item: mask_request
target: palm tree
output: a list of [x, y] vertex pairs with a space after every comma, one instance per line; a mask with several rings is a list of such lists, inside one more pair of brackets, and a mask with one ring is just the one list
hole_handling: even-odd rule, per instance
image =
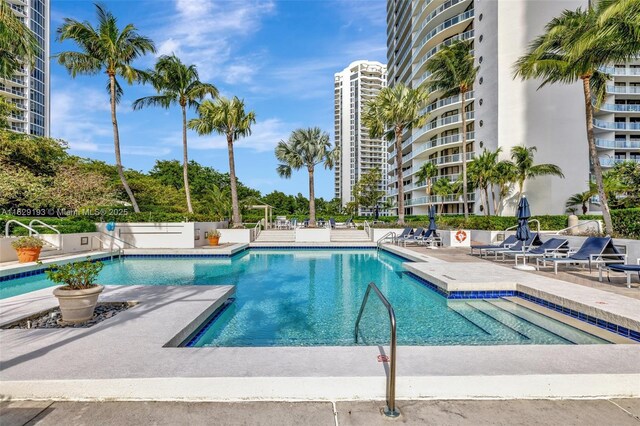
[[527, 53], [515, 63], [515, 76], [524, 79], [543, 79], [540, 87], [554, 83], [573, 84], [581, 79], [584, 97], [585, 119], [590, 160], [598, 190], [606, 232], [611, 234], [613, 230], [610, 211], [604, 187], [602, 171], [597, 152], [593, 127], [593, 109], [592, 98], [595, 94], [596, 106], [603, 101], [604, 85], [609, 76], [599, 71], [604, 65], [628, 61], [640, 53], [640, 17], [640, 3], [636, 0], [599, 0], [596, 5], [584, 10], [579, 8], [574, 11], [566, 10], [558, 17], [553, 19], [546, 25], [544, 34], [536, 38], [531, 44]]
[[148, 71], [153, 87], [160, 95], [139, 98], [133, 104], [133, 110], [141, 109], [145, 106], [158, 106], [167, 109], [172, 105], [178, 104], [181, 108], [182, 114], [183, 160], [183, 176], [188, 212], [193, 213], [188, 177], [187, 117], [187, 107], [198, 107], [201, 100], [208, 94], [214, 97], [218, 96], [218, 90], [214, 85], [201, 82], [195, 65], [184, 65], [176, 55], [169, 56], [163, 55], [158, 60], [153, 71]]
[[431, 73], [429, 88], [433, 91], [443, 91], [443, 97], [447, 97], [459, 95], [461, 103], [462, 139], [462, 192], [464, 213], [465, 219], [468, 218], [467, 182], [466, 149], [467, 132], [466, 123], [465, 96], [473, 87], [479, 68], [474, 65], [474, 57], [471, 52], [472, 44], [466, 41], [458, 41], [448, 46], [443, 46], [432, 58], [427, 61], [426, 70]]
[[580, 205], [582, 209], [582, 213], [583, 215], [587, 214], [588, 208], [588, 204], [591, 198], [594, 194], [590, 191], [586, 191], [581, 193], [577, 193], [573, 195], [567, 200], [566, 204], [566, 208], [567, 212], [574, 210], [574, 206]]
[[79, 74], [95, 75], [104, 70], [108, 77], [108, 88], [110, 95], [111, 115], [113, 127], [115, 156], [118, 174], [125, 190], [128, 195], [135, 212], [140, 211], [134, 195], [127, 182], [121, 160], [118, 124], [116, 114], [116, 106], [122, 96], [123, 90], [116, 77], [121, 77], [129, 84], [146, 79], [146, 74], [142, 71], [134, 68], [130, 65], [135, 59], [149, 52], [155, 52], [155, 47], [152, 40], [138, 34], [136, 27], [132, 24], [128, 24], [123, 29], [118, 28], [116, 17], [100, 5], [96, 4], [98, 23], [97, 29], [88, 22], [80, 22], [70, 18], [65, 18], [64, 23], [58, 30], [58, 41], [73, 40], [78, 46], [81, 52], [71, 51], [63, 52], [56, 55], [60, 64], [67, 68], [73, 79]]
[[428, 98], [428, 92], [423, 88], [412, 89], [400, 84], [390, 87], [384, 87], [375, 98], [366, 104], [363, 118], [363, 122], [369, 131], [369, 135], [374, 138], [384, 136], [390, 141], [395, 139], [396, 159], [396, 171], [398, 190], [398, 222], [404, 224], [404, 191], [402, 162], [402, 140], [404, 131], [414, 127], [418, 128], [424, 126], [427, 118], [427, 114], [420, 113]]
[[[451, 194], [455, 192], [454, 184], [447, 178], [439, 178], [433, 185], [432, 190], [434, 195], [442, 197]], [[439, 210], [440, 215], [443, 213], [444, 203], [440, 201]]]
[[277, 168], [277, 172], [281, 177], [290, 178], [293, 170], [299, 170], [306, 166], [309, 176], [309, 227], [315, 227], [315, 203], [314, 174], [315, 166], [322, 163], [326, 169], [332, 169], [334, 164], [338, 157], [339, 153], [338, 147], [331, 149], [331, 145], [328, 133], [324, 132], [318, 127], [299, 129], [293, 131], [287, 141], [280, 140], [275, 149], [275, 156], [280, 162]]
[[6, 0], [0, 0], [0, 78], [10, 78], [20, 68], [23, 62], [32, 63], [40, 51], [38, 42], [34, 34], [17, 16], [11, 9], [11, 7]]
[[498, 195], [497, 197], [495, 191], [492, 191], [492, 195], [494, 207], [494, 213], [498, 215], [501, 210], [500, 203], [508, 196], [511, 191], [513, 183], [515, 183], [517, 178], [517, 171], [515, 166], [511, 161], [501, 160], [495, 166], [493, 176], [490, 178], [493, 184], [498, 187]]
[[519, 190], [518, 199], [522, 198], [524, 184], [525, 180], [547, 175], [552, 175], [564, 178], [562, 171], [557, 165], [549, 164], [544, 164], [534, 165], [534, 153], [538, 149], [534, 146], [530, 147], [520, 146], [514, 146], [511, 150], [511, 158], [515, 167], [516, 182], [517, 182]]
[[207, 135], [214, 132], [226, 136], [229, 161], [231, 195], [232, 199], [233, 223], [233, 228], [238, 228], [242, 227], [239, 208], [237, 190], [237, 185], [233, 144], [241, 137], [245, 137], [251, 135], [251, 125], [256, 123], [255, 114], [253, 111], [245, 112], [245, 108], [244, 101], [236, 97], [232, 99], [220, 97], [213, 101], [207, 99], [199, 105], [198, 110], [199, 118], [191, 119], [188, 123], [189, 128], [197, 131], [198, 135]]
[[438, 175], [438, 169], [436, 165], [430, 161], [426, 161], [420, 168], [416, 174], [417, 183], [419, 184], [426, 183], [426, 194], [428, 198], [431, 195], [432, 183], [433, 178]]
[[[474, 158], [468, 165], [468, 177], [475, 187], [481, 190], [481, 196], [486, 215], [490, 215], [489, 192], [489, 187], [493, 185], [496, 172], [496, 167], [498, 163], [498, 157], [501, 150], [500, 148], [494, 151], [483, 150], [482, 154]], [[494, 201], [494, 213], [497, 213]]]

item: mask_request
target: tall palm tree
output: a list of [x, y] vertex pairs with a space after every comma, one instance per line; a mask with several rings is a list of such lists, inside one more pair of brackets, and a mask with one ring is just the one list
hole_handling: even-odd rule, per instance
[[498, 197], [494, 189], [492, 192], [492, 196], [494, 208], [494, 213], [497, 215], [502, 210], [500, 205], [504, 199], [508, 196], [511, 191], [513, 183], [515, 183], [517, 178], [517, 171], [515, 166], [511, 161], [501, 160], [495, 165], [493, 174], [491, 178], [491, 181], [493, 185], [497, 186], [498, 190]]
[[179, 58], [174, 55], [169, 56], [163, 55], [157, 61], [154, 70], [148, 72], [152, 85], [159, 95], [140, 98], [133, 102], [133, 110], [141, 109], [146, 106], [158, 106], [167, 109], [172, 105], [178, 104], [181, 108], [182, 112], [183, 163], [183, 176], [188, 212], [193, 214], [188, 176], [187, 118], [187, 108], [198, 107], [201, 100], [208, 94], [214, 97], [218, 96], [218, 90], [213, 84], [200, 82], [196, 66], [183, 64]]
[[196, 131], [201, 135], [207, 135], [214, 132], [226, 136], [229, 162], [231, 197], [232, 197], [233, 225], [234, 228], [242, 228], [238, 200], [236, 175], [235, 171], [234, 144], [240, 137], [245, 137], [251, 135], [251, 127], [256, 121], [254, 111], [246, 112], [244, 101], [236, 97], [229, 99], [224, 97], [220, 97], [212, 101], [208, 100], [203, 101], [198, 108], [199, 118], [191, 119], [188, 123], [188, 127]]
[[562, 171], [557, 165], [549, 164], [544, 164], [534, 165], [534, 153], [538, 149], [534, 146], [530, 147], [520, 146], [514, 146], [511, 150], [511, 158], [515, 167], [516, 182], [517, 182], [519, 190], [518, 199], [522, 198], [524, 183], [527, 179], [533, 179], [540, 176], [551, 175], [564, 178]]
[[554, 83], [571, 84], [582, 81], [588, 147], [591, 165], [597, 186], [607, 233], [611, 234], [613, 230], [610, 211], [604, 187], [602, 171], [597, 152], [593, 127], [593, 110], [592, 97], [596, 97], [596, 105], [603, 101], [604, 83], [609, 77], [598, 70], [602, 67], [612, 63], [624, 62], [640, 54], [640, 3], [636, 0], [600, 0], [585, 10], [579, 8], [574, 11], [567, 10], [546, 25], [544, 34], [536, 38], [531, 44], [526, 54], [517, 60], [515, 67], [515, 76], [524, 79], [543, 79], [540, 87]]
[[474, 65], [474, 57], [471, 52], [472, 48], [471, 42], [465, 41], [457, 41], [450, 45], [442, 47], [432, 58], [427, 61], [426, 70], [431, 73], [429, 87], [433, 91], [443, 91], [443, 97], [447, 97], [459, 95], [461, 102], [462, 140], [462, 192], [464, 213], [465, 219], [468, 218], [467, 181], [467, 154], [466, 102], [465, 96], [472, 88], [480, 67]]
[[40, 49], [36, 38], [33, 32], [17, 17], [6, 0], [0, 0], [0, 78], [10, 78], [20, 68], [23, 62], [32, 63], [34, 59], [38, 54]]
[[418, 128], [425, 125], [428, 114], [421, 113], [421, 109], [425, 106], [428, 98], [428, 92], [423, 88], [412, 89], [400, 84], [390, 87], [384, 87], [375, 98], [366, 104], [363, 119], [364, 125], [368, 128], [370, 136], [375, 138], [384, 136], [390, 141], [395, 139], [396, 159], [396, 170], [398, 190], [398, 222], [404, 224], [404, 190], [402, 164], [402, 141], [404, 131], [414, 127]]
[[[433, 190], [434, 195], [442, 197], [451, 194], [455, 192], [454, 184], [447, 178], [441, 178], [436, 181], [433, 185], [432, 192]], [[439, 213], [442, 215], [444, 207], [444, 203], [440, 201], [439, 206]]]
[[128, 195], [135, 212], [140, 211], [134, 195], [127, 182], [121, 160], [119, 133], [116, 111], [116, 107], [122, 95], [123, 91], [117, 77], [121, 77], [129, 84], [146, 79], [146, 74], [142, 71], [132, 67], [131, 63], [139, 57], [156, 50], [152, 40], [139, 34], [134, 24], [129, 24], [120, 29], [115, 16], [101, 5], [96, 4], [98, 25], [95, 29], [88, 21], [82, 22], [69, 18], [65, 18], [64, 23], [57, 31], [59, 41], [72, 40], [77, 44], [81, 51], [66, 51], [56, 55], [59, 63], [67, 69], [74, 79], [78, 74], [95, 75], [104, 70], [108, 77], [108, 90], [110, 95], [111, 115], [113, 127], [115, 156], [118, 174], [125, 190]]
[[[474, 158], [468, 165], [468, 177], [475, 187], [481, 190], [482, 205], [484, 205], [485, 215], [491, 215], [489, 200], [489, 187], [493, 185], [496, 172], [496, 168], [498, 163], [498, 157], [501, 150], [500, 148], [495, 151], [491, 151], [484, 149], [482, 153]], [[494, 204], [494, 213], [497, 213]]]
[[314, 228], [316, 224], [315, 217], [315, 201], [314, 178], [315, 165], [323, 164], [326, 169], [332, 169], [339, 154], [339, 149], [336, 147], [332, 150], [328, 133], [324, 132], [318, 127], [298, 129], [293, 131], [287, 141], [280, 140], [275, 149], [275, 156], [280, 162], [277, 168], [277, 172], [281, 177], [290, 178], [293, 170], [299, 170], [306, 166], [309, 177], [309, 226]]
[[436, 165], [430, 161], [426, 161], [420, 168], [416, 174], [417, 184], [426, 183], [426, 194], [428, 198], [431, 194], [432, 187], [433, 181], [432, 183], [433, 178], [438, 175], [438, 169]]

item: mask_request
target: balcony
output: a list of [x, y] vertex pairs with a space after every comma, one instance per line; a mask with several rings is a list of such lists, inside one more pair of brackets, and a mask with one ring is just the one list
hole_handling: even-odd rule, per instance
[[[457, 24], [472, 18], [474, 17], [474, 8], [463, 13], [446, 20], [426, 34], [417, 47], [419, 51], [426, 43], [427, 43], [437, 35], [443, 31]], [[469, 31], [469, 32], [473, 33], [473, 30]], [[470, 35], [473, 37], [473, 34]]]
[[[459, 94], [451, 97], [441, 99], [428, 105], [420, 111], [421, 114], [430, 113], [438, 109], [461, 102], [461, 98]], [[465, 100], [469, 100], [474, 98], [474, 91], [470, 91], [465, 94]]]
[[640, 158], [616, 158], [600, 157], [600, 163], [602, 167], [613, 167], [617, 164], [619, 164], [625, 162], [635, 162], [639, 164], [640, 164]]
[[624, 67], [602, 67], [599, 71], [615, 76], [640, 76], [640, 68]]
[[606, 140], [598, 138], [596, 140], [596, 146], [600, 148], [607, 149], [640, 149], [640, 140]]
[[[412, 206], [428, 204], [455, 203], [462, 203], [463, 199], [461, 195], [450, 194], [445, 196], [433, 195], [428, 197], [426, 196], [416, 198], [404, 201], [406, 206]], [[467, 193], [467, 201], [471, 202], [475, 201], [475, 193]]]
[[[464, 33], [459, 34], [437, 45], [424, 54], [420, 61], [414, 64], [414, 68], [417, 72], [423, 64], [427, 61], [440, 50], [443, 46], [448, 46], [457, 41], [470, 39], [474, 37], [474, 30], [471, 30]], [[473, 13], [473, 10], [469, 11]]]
[[606, 91], [610, 93], [619, 94], [640, 94], [640, 86], [621, 86], [607, 85], [606, 87]]
[[599, 109], [604, 111], [621, 112], [640, 112], [640, 104], [615, 104], [605, 103], [600, 106]]
[[438, 16], [447, 10], [459, 4], [464, 2], [466, 0], [448, 0], [430, 13], [426, 18], [420, 27], [416, 32], [419, 33], [432, 21]]
[[[415, 141], [421, 136], [429, 131], [438, 129], [447, 126], [454, 124], [462, 123], [462, 118], [461, 114], [455, 114], [457, 115], [448, 116], [428, 123], [413, 134], [412, 139]], [[474, 112], [469, 110], [466, 115], [467, 122], [474, 120]]]
[[[458, 163], [462, 161], [462, 154], [454, 154], [452, 155], [442, 156], [427, 160], [429, 162], [435, 165], [446, 165], [451, 164]], [[466, 158], [468, 162], [473, 159], [476, 153], [473, 152], [466, 152]]]
[[640, 131], [640, 122], [613, 122], [596, 119], [593, 119], [593, 125], [598, 128], [608, 130], [623, 130]]

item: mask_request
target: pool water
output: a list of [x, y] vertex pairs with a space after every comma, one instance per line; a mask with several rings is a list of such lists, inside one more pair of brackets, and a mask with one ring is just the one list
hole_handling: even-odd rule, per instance
[[[368, 249], [356, 250], [250, 250], [229, 258], [130, 258], [106, 262], [99, 278], [100, 284], [163, 285], [236, 285], [235, 300], [189, 346], [271, 346], [354, 345], [354, 324], [368, 283], [375, 282], [395, 309], [399, 345], [489, 345], [512, 344], [584, 344], [607, 343], [600, 339], [503, 299], [483, 300], [448, 300], [403, 272], [401, 259], [391, 254]], [[388, 313], [380, 301], [372, 293], [359, 327], [360, 344], [387, 344], [389, 339]], [[14, 292], [22, 293], [52, 285], [43, 275], [0, 283], [0, 297]]]

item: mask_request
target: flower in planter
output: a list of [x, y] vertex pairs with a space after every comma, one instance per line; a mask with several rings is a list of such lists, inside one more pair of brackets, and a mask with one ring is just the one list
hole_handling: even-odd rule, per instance
[[91, 288], [96, 286], [95, 282], [104, 265], [101, 261], [92, 262], [88, 259], [85, 261], [65, 264], [60, 266], [54, 264], [45, 271], [48, 278], [55, 283], [64, 285], [60, 289], [67, 290], [78, 290]]
[[212, 238], [218, 237], [218, 239], [221, 235], [221, 234], [217, 229], [213, 229], [213, 230], [208, 231], [208, 237], [210, 238], [214, 237]]

